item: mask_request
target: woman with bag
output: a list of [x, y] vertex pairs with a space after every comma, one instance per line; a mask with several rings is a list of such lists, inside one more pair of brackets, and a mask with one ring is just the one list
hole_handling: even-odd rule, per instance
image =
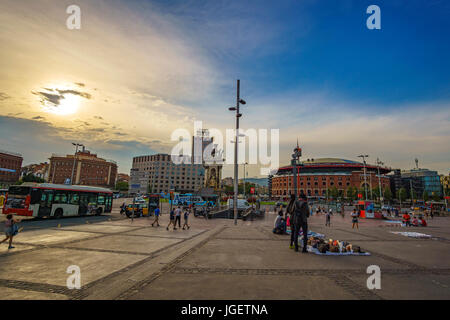
[[18, 232], [18, 228], [17, 223], [21, 222], [19, 221], [21, 220], [15, 220], [11, 214], [10, 214], [5, 218], [7, 218], [5, 222], [5, 232], [6, 238], [0, 242], [1, 243], [2, 243], [9, 239], [9, 245], [8, 249], [13, 249], [12, 242], [13, 238]]

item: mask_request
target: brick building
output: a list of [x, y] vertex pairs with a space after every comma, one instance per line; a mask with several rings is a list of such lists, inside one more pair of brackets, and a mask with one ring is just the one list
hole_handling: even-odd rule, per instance
[[[298, 167], [298, 174], [297, 178], [298, 186], [298, 192], [303, 191], [306, 196], [313, 197], [326, 197], [328, 190], [335, 186], [339, 193], [345, 196], [349, 187], [354, 187], [359, 190], [364, 188], [365, 181], [363, 164], [359, 162], [349, 160], [333, 158], [323, 158], [319, 159], [311, 159], [303, 162], [304, 166]], [[270, 177], [270, 188], [271, 196], [277, 198], [287, 198], [294, 189], [294, 183], [292, 171], [292, 166], [286, 166], [278, 169], [277, 173]], [[390, 179], [386, 175], [390, 170], [389, 168], [373, 166], [368, 164], [366, 167], [366, 186], [369, 193], [371, 189], [378, 188], [379, 182], [378, 173], [379, 168], [382, 191], [386, 188], [390, 188]]]
[[72, 170], [74, 171], [73, 178], [73, 185], [85, 185], [105, 187], [110, 188], [114, 188], [116, 183], [118, 167], [115, 161], [99, 158], [96, 154], [92, 154], [83, 148], [83, 150], [76, 153], [76, 155], [68, 155], [64, 156], [53, 154], [50, 160], [48, 179], [50, 183], [63, 184], [70, 181], [72, 174]]
[[0, 150], [0, 188], [7, 188], [11, 185], [15, 184], [20, 179], [20, 174], [23, 158], [20, 154], [2, 150]]

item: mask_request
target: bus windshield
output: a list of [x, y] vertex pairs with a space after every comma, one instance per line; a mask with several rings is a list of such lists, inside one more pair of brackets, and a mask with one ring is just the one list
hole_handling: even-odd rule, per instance
[[30, 187], [12, 186], [11, 186], [8, 192], [7, 200], [5, 205], [9, 208], [22, 209], [24, 209], [26, 205], [25, 203], [26, 197], [30, 192]]

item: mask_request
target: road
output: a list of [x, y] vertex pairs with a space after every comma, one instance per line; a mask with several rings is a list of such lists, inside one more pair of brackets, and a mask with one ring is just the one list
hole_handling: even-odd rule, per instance
[[[115, 201], [113, 211], [109, 216], [73, 218], [21, 222], [23, 230], [15, 239], [15, 249], [7, 251], [7, 244], [0, 245], [0, 288], [4, 299], [298, 299], [450, 299], [450, 218], [438, 217], [430, 221], [428, 228], [408, 229], [433, 235], [433, 239], [415, 239], [391, 233], [405, 228], [391, 226], [383, 221], [361, 220], [359, 229], [351, 229], [350, 217], [332, 216], [331, 227], [325, 227], [325, 216], [312, 216], [309, 220], [310, 229], [334, 239], [345, 240], [360, 246], [372, 254], [368, 256], [325, 256], [297, 253], [288, 248], [290, 236], [274, 235], [271, 231], [275, 215], [271, 209], [263, 220], [239, 221], [236, 227], [231, 219], [207, 219], [190, 217], [191, 228], [187, 230], [166, 230], [168, 204], [164, 204], [160, 227], [151, 227], [152, 218], [127, 219], [119, 214], [120, 201]], [[381, 290], [369, 290], [366, 285], [368, 275], [366, 271], [369, 265], [378, 265], [381, 271]], [[67, 289], [67, 267], [77, 265], [81, 271], [81, 289]]]

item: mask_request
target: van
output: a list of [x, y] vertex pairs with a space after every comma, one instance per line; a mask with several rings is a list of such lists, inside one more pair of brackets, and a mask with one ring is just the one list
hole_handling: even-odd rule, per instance
[[[243, 199], [238, 199], [237, 202], [237, 206], [238, 210], [245, 210], [251, 207], [247, 200]], [[228, 199], [227, 205], [229, 209], [233, 209], [233, 199]]]

